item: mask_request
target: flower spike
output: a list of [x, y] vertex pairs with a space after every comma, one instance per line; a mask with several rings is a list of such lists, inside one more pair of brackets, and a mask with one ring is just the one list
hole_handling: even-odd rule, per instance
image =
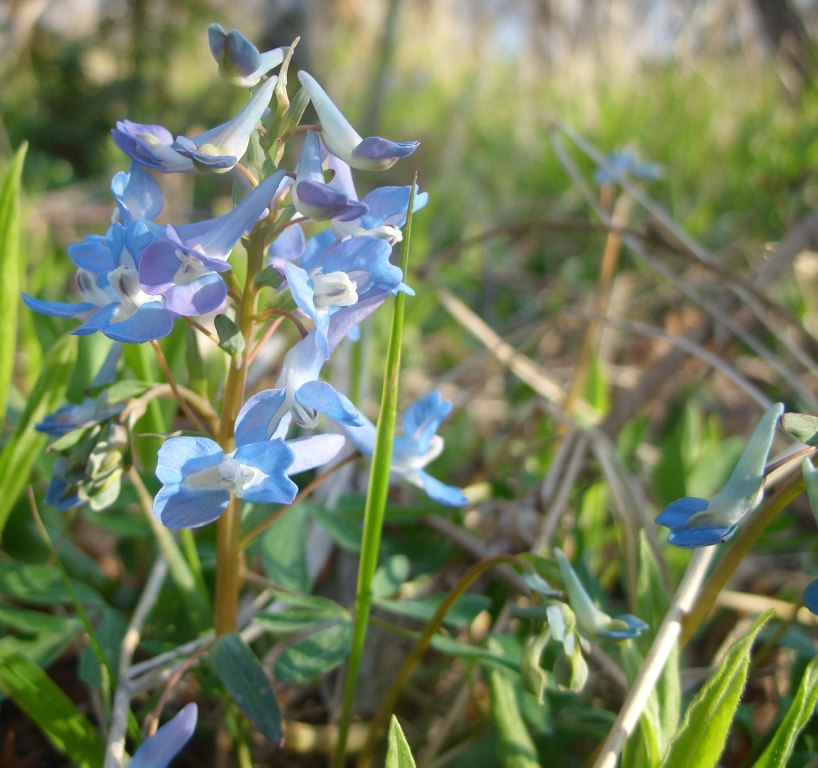
[[777, 424], [784, 411], [784, 404], [776, 403], [765, 412], [755, 429], [739, 461], [726, 486], [710, 500], [694, 497], [688, 497], [672, 502], [654, 521], [671, 529], [668, 541], [676, 546], [690, 548], [713, 545], [731, 538], [744, 518], [758, 506], [763, 495], [764, 469], [774, 437]]
[[356, 132], [315, 79], [305, 71], [299, 71], [298, 76], [301, 83], [311, 100], [321, 122], [321, 138], [329, 151], [352, 167], [362, 170], [385, 170], [391, 167], [399, 160], [413, 153], [420, 144], [416, 141], [398, 143], [379, 137], [371, 137], [364, 139]]

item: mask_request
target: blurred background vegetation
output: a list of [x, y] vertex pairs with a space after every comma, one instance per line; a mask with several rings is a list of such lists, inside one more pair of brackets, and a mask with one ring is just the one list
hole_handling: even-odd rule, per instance
[[[636, 551], [636, 531], [668, 502], [683, 495], [709, 495], [723, 484], [744, 442], [759, 413], [754, 401], [782, 399], [793, 409], [818, 413], [818, 254], [818, 92], [813, 39], [818, 32], [818, 2], [746, 0], [184, 0], [13, 0], [0, 6], [0, 157], [7, 159], [23, 140], [31, 142], [25, 168], [29, 292], [62, 301], [73, 274], [64, 247], [89, 233], [104, 233], [111, 216], [109, 178], [127, 165], [109, 137], [116, 120], [158, 123], [184, 135], [221, 122], [245, 99], [242, 91], [217, 81], [204, 30], [212, 21], [238, 28], [262, 50], [300, 39], [295, 64], [318, 77], [361, 133], [421, 142], [420, 151], [382, 176], [358, 175], [359, 193], [384, 183], [405, 184], [415, 167], [430, 204], [415, 220], [411, 271], [418, 298], [409, 303], [404, 392], [407, 401], [439, 385], [456, 406], [435, 475], [468, 488], [477, 503], [462, 517], [431, 524], [472, 557], [554, 542], [585, 561], [601, 588], [623, 602], [634, 601], [633, 574], [618, 553]], [[795, 601], [818, 570], [818, 541], [807, 505], [798, 505], [766, 535], [733, 589]], [[229, 206], [229, 185], [221, 180], [166, 177], [163, 182], [170, 214], [176, 222]], [[595, 159], [579, 146], [583, 140], [603, 154], [624, 150], [663, 169], [660, 179], [633, 182], [648, 208], [616, 185], [597, 185]], [[23, 313], [18, 385], [10, 401], [19, 409], [52, 338], [72, 325]], [[613, 478], [603, 456], [567, 428], [583, 400], [622, 464]], [[710, 664], [734, 620], [725, 617], [701, 638], [697, 663]], [[498, 360], [495, 333], [536, 366], [533, 374]], [[445, 557], [421, 544], [413, 554], [445, 580]], [[627, 248], [610, 235], [594, 204], [624, 228]], [[674, 576], [686, 560], [681, 552], [662, 552]], [[446, 290], [465, 305], [466, 314], [452, 309]], [[25, 557], [25, 548], [12, 552], [7, 538], [3, 557]]]

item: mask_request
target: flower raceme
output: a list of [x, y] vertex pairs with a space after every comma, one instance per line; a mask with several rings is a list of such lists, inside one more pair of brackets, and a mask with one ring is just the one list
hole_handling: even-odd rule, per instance
[[680, 547], [692, 548], [716, 544], [731, 538], [744, 518], [758, 506], [763, 495], [764, 471], [779, 420], [785, 410], [783, 404], [777, 402], [763, 414], [726, 486], [710, 500], [694, 497], [688, 497], [672, 502], [654, 521], [671, 529], [668, 542]]

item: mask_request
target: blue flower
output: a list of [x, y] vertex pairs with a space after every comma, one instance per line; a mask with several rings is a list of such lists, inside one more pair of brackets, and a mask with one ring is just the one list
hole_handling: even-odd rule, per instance
[[88, 335], [98, 331], [116, 341], [139, 343], [164, 337], [171, 332], [176, 315], [166, 307], [164, 297], [145, 293], [139, 283], [138, 272], [139, 262], [147, 244], [154, 239], [143, 222], [137, 221], [126, 229], [116, 225], [109, 230], [110, 264], [101, 256], [99, 267], [111, 267], [97, 281], [97, 286], [103, 294], [113, 299], [90, 315], [83, 324], [72, 332], [77, 335]]
[[618, 642], [637, 637], [650, 628], [647, 624], [633, 615], [625, 614], [612, 618], [594, 605], [567, 558], [559, 548], [553, 550], [562, 575], [571, 608], [581, 629], [587, 634], [602, 639]]
[[296, 457], [284, 440], [279, 438], [260, 443], [244, 445], [227, 455], [212, 439], [197, 437], [173, 437], [164, 442], [158, 454], [157, 477], [164, 485], [154, 499], [153, 514], [165, 526], [172, 528], [188, 528], [201, 526], [216, 520], [227, 508], [231, 494], [252, 503], [290, 503], [295, 497], [298, 487], [289, 479], [288, 472]]
[[169, 131], [162, 126], [138, 124], [125, 120], [118, 123], [112, 134], [115, 145], [140, 166], [166, 173], [182, 172], [186, 173], [211, 171], [221, 173], [228, 171], [237, 164], [247, 149], [250, 137], [270, 102], [276, 83], [276, 77], [263, 81], [242, 110], [230, 121], [207, 131], [191, 139], [179, 137], [174, 141]]
[[690, 548], [717, 544], [732, 537], [743, 519], [758, 506], [763, 495], [764, 469], [774, 437], [777, 424], [784, 410], [783, 404], [777, 402], [765, 412], [755, 429], [726, 486], [710, 500], [694, 497], [688, 497], [672, 502], [654, 521], [671, 529], [668, 541], [676, 546]]
[[208, 27], [208, 39], [211, 52], [218, 65], [219, 74], [226, 81], [238, 86], [251, 87], [257, 84], [263, 75], [281, 64], [288, 49], [283, 47], [262, 53], [240, 32], [236, 28], [227, 34], [221, 25], [214, 23]]
[[328, 249], [315, 259], [302, 259], [303, 268], [291, 262], [285, 263], [285, 272], [292, 295], [301, 310], [315, 322], [315, 340], [320, 353], [326, 360], [331, 355], [328, 336], [331, 314], [353, 306], [360, 300], [395, 293], [402, 285], [402, 270], [388, 261], [392, 248], [386, 241], [370, 237], [357, 237], [348, 239]]
[[272, 77], [262, 83], [245, 106], [231, 121], [210, 130], [191, 139], [180, 137], [172, 144], [172, 148], [191, 161], [197, 171], [223, 173], [234, 167], [245, 153], [249, 144], [249, 139], [267, 108], [273, 95], [277, 78]]
[[194, 733], [197, 722], [198, 711], [195, 703], [188, 703], [176, 716], [166, 723], [152, 736], [147, 739], [139, 746], [128, 764], [126, 768], [166, 768], [174, 757], [179, 753]]
[[420, 144], [416, 141], [396, 143], [380, 137], [371, 137], [364, 139], [357, 133], [314, 78], [305, 71], [300, 71], [298, 75], [300, 82], [310, 98], [321, 123], [321, 138], [329, 151], [352, 167], [363, 170], [385, 170], [391, 167], [400, 159], [413, 153]]
[[618, 182], [620, 177], [630, 175], [647, 180], [655, 180], [662, 177], [662, 167], [658, 164], [642, 162], [634, 152], [627, 151], [613, 152], [605, 158], [607, 166], [610, 171], [600, 167], [594, 174], [595, 181], [599, 184], [612, 184]]
[[250, 408], [254, 409], [252, 418], [265, 423], [268, 432], [273, 432], [285, 414], [289, 413], [297, 425], [311, 429], [317, 427], [319, 414], [323, 414], [340, 424], [356, 425], [361, 423], [361, 418], [357, 410], [348, 398], [334, 389], [329, 383], [317, 379], [326, 359], [318, 350], [316, 343], [316, 330], [314, 329], [287, 352], [284, 358], [280, 375], [274, 390], [267, 390], [268, 394], [261, 393], [248, 401], [242, 410], [250, 419]]
[[112, 178], [111, 191], [118, 207], [119, 221], [125, 227], [138, 220], [153, 221], [161, 212], [164, 204], [163, 197], [159, 184], [141, 167], [137, 163], [132, 162], [128, 172], [119, 172]]
[[227, 258], [237, 242], [267, 208], [284, 177], [284, 171], [278, 171], [265, 179], [232, 211], [207, 223], [175, 229], [168, 225], [165, 237], [145, 248], [139, 264], [139, 283], [147, 294], [163, 297], [169, 310], [183, 316], [201, 315], [218, 309], [225, 300], [227, 292], [224, 282], [218, 273], [231, 269]]
[[172, 148], [173, 136], [167, 129], [159, 125], [146, 125], [125, 120], [116, 122], [116, 128], [111, 130], [114, 144], [137, 164], [146, 168], [151, 168], [163, 173], [192, 173], [196, 170], [191, 160], [181, 155]]
[[295, 209], [304, 216], [317, 221], [322, 221], [336, 218], [345, 221], [357, 219], [366, 213], [368, 209], [366, 205], [354, 199], [350, 200], [345, 193], [338, 188], [325, 183], [319, 136], [314, 131], [307, 131], [296, 172], [296, 179], [292, 191], [292, 199]]
[[[468, 499], [459, 488], [445, 484], [425, 472], [424, 467], [440, 455], [444, 446], [443, 438], [436, 434], [440, 425], [450, 412], [452, 406], [450, 401], [444, 401], [437, 390], [411, 405], [405, 412], [402, 421], [404, 435], [395, 438], [393, 444], [391, 471], [393, 475], [425, 491], [430, 498], [444, 505], [459, 506], [468, 503]], [[372, 457], [377, 429], [369, 420], [361, 415], [362, 426], [341, 425], [343, 431], [363, 456]]]
[[280, 418], [273, 424], [269, 418], [286, 396], [279, 389], [254, 396], [242, 409], [237, 419], [235, 433], [236, 450], [227, 454], [213, 441], [207, 438], [185, 437], [169, 438], [159, 451], [156, 475], [164, 485], [155, 498], [153, 513], [165, 526], [172, 528], [190, 528], [207, 524], [217, 519], [227, 507], [231, 493], [252, 503], [291, 503], [298, 489], [289, 476], [320, 466], [336, 456], [345, 442], [341, 435], [317, 435], [289, 441], [284, 440], [289, 420]]

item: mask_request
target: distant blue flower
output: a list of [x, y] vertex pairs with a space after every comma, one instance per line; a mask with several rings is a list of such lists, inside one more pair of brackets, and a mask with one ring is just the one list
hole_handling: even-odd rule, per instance
[[[393, 475], [425, 491], [430, 498], [444, 505], [459, 506], [467, 503], [468, 499], [459, 488], [442, 483], [424, 471], [424, 467], [440, 455], [444, 446], [443, 438], [436, 434], [440, 425], [450, 412], [452, 406], [450, 401], [444, 401], [437, 390], [416, 402], [405, 411], [402, 422], [404, 436], [395, 437], [393, 444], [391, 470]], [[377, 429], [369, 420], [361, 415], [362, 426], [341, 425], [343, 432], [364, 456], [372, 457]]]
[[578, 625], [587, 634], [602, 639], [618, 642], [637, 637], [650, 628], [647, 624], [633, 615], [625, 614], [612, 618], [595, 606], [563, 552], [558, 548], [553, 551], [562, 575], [571, 608], [575, 614]]
[[777, 402], [765, 412], [755, 429], [726, 486], [710, 500], [694, 497], [688, 497], [672, 502], [654, 521], [671, 529], [668, 541], [676, 546], [689, 548], [713, 545], [731, 538], [744, 518], [759, 505], [763, 494], [765, 464], [773, 441], [777, 424], [784, 410], [783, 404]]
[[316, 221], [322, 221], [336, 218], [343, 221], [358, 219], [367, 212], [368, 208], [365, 204], [354, 199], [350, 200], [341, 190], [326, 183], [324, 178], [319, 136], [314, 131], [308, 131], [305, 137], [296, 173], [296, 179], [292, 191], [292, 199], [295, 209], [303, 215]]
[[194, 733], [197, 722], [198, 711], [195, 703], [189, 703], [173, 718], [162, 726], [155, 734], [147, 739], [139, 746], [128, 764], [126, 768], [167, 768], [171, 761], [182, 749]]
[[208, 37], [211, 53], [218, 64], [219, 74], [225, 80], [236, 86], [251, 87], [257, 84], [263, 75], [281, 64], [288, 49], [283, 47], [262, 53], [240, 32], [236, 28], [227, 34], [221, 25], [214, 23], [208, 27]]
[[209, 222], [207, 229], [199, 225], [191, 231], [191, 227], [167, 228], [165, 237], [145, 248], [139, 266], [139, 279], [142, 289], [149, 294], [163, 297], [169, 310], [183, 316], [201, 315], [218, 309], [225, 300], [227, 291], [223, 280], [218, 273], [231, 269], [227, 259], [234, 246], [266, 209], [284, 177], [283, 171], [278, 171], [265, 179], [232, 211]]
[[595, 181], [599, 184], [610, 184], [617, 183], [620, 177], [629, 175], [647, 180], [655, 180], [662, 177], [662, 165], [640, 161], [634, 152], [621, 151], [612, 153], [605, 158], [607, 166], [610, 170], [600, 167], [594, 174]]
[[357, 133], [314, 78], [305, 71], [299, 71], [298, 76], [301, 83], [311, 100], [322, 126], [321, 137], [328, 150], [354, 168], [365, 170], [385, 170], [391, 167], [400, 159], [412, 154], [420, 144], [416, 141], [396, 143], [380, 137], [372, 137], [364, 139]]
[[328, 335], [332, 313], [354, 305], [361, 299], [395, 293], [402, 285], [402, 270], [390, 263], [391, 246], [385, 241], [369, 237], [357, 237], [348, 239], [331, 247], [314, 260], [302, 260], [303, 268], [291, 262], [286, 263], [285, 272], [292, 295], [301, 310], [315, 322], [315, 340], [320, 353], [328, 360], [330, 353]]

